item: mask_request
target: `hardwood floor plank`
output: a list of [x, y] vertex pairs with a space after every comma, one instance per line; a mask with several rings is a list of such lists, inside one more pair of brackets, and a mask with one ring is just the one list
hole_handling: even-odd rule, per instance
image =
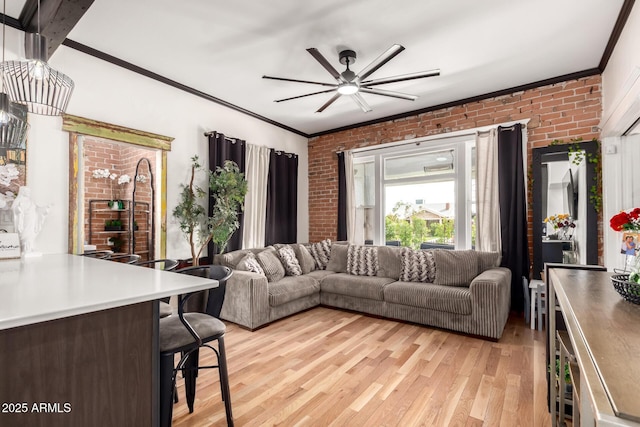
[[[442, 426], [549, 425], [550, 419], [546, 407], [546, 388], [544, 364], [544, 332], [530, 330], [522, 318], [510, 318], [501, 341], [494, 342], [441, 330], [320, 307], [281, 320], [252, 333], [229, 323], [226, 340], [232, 403], [236, 426], [276, 425], [281, 426]], [[177, 382], [180, 401], [174, 408], [174, 427], [225, 426], [226, 421], [217, 370], [199, 372], [194, 413], [189, 414], [184, 396], [184, 381]], [[215, 363], [215, 355], [204, 351], [200, 355], [202, 365]]]

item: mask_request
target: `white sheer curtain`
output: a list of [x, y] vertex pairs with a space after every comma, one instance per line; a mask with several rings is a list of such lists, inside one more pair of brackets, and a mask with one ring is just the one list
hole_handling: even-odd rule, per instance
[[266, 200], [270, 153], [270, 148], [262, 146], [247, 144], [246, 155], [246, 170], [245, 175], [248, 182], [248, 190], [245, 201], [242, 248], [259, 248], [264, 247], [265, 239]]
[[477, 193], [477, 219], [476, 242], [476, 250], [501, 252], [501, 236], [500, 217], [498, 171], [498, 141], [496, 128], [489, 131], [478, 133], [476, 137]]
[[355, 186], [353, 162], [353, 155], [351, 151], [345, 151], [344, 154], [345, 174], [346, 188], [346, 210], [347, 232], [347, 240], [352, 243], [357, 244], [363, 244], [364, 242], [362, 230], [363, 230], [363, 223], [358, 229], [357, 224], [357, 219], [355, 203]]

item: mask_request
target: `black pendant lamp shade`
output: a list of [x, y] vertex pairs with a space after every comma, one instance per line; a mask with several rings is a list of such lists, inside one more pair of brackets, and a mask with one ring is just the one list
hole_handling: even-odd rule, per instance
[[64, 114], [74, 88], [74, 82], [66, 75], [51, 68], [47, 62], [47, 39], [39, 33], [25, 33], [25, 51], [27, 60], [21, 61], [6, 61], [2, 63], [2, 69], [5, 88], [12, 102], [26, 105], [29, 112], [41, 115], [55, 116]]

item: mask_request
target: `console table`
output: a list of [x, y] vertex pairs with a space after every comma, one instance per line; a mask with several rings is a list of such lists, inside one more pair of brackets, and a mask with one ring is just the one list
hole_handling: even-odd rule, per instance
[[[579, 381], [579, 389], [573, 391], [578, 393], [579, 408], [574, 408], [574, 413], [579, 410], [579, 425], [584, 426], [640, 426], [640, 335], [637, 328], [640, 323], [640, 306], [624, 301], [611, 284], [609, 272], [576, 269], [548, 268], [548, 302], [550, 307], [558, 306], [564, 318], [568, 337], [577, 362]], [[556, 354], [557, 347], [554, 315], [549, 317], [549, 346], [551, 356]], [[549, 388], [551, 403], [556, 401], [556, 391], [552, 380]], [[551, 404], [552, 422], [556, 426], [556, 404]]]
[[36, 258], [0, 261], [0, 426], [64, 426], [117, 425], [158, 426], [159, 409], [158, 376], [158, 298], [216, 287], [218, 283], [209, 279], [69, 254], [51, 254]]

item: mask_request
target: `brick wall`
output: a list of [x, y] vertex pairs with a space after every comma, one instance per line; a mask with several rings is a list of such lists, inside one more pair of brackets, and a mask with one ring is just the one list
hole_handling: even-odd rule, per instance
[[[325, 238], [336, 239], [337, 229], [337, 209], [338, 187], [336, 152], [351, 149], [451, 132], [519, 120], [530, 119], [527, 126], [528, 144], [527, 155], [530, 164], [532, 157], [531, 148], [548, 146], [554, 139], [568, 140], [579, 137], [588, 140], [599, 138], [600, 132], [598, 125], [602, 116], [601, 76], [593, 76], [527, 90], [409, 117], [320, 136], [310, 139], [308, 148], [309, 162], [309, 241], [318, 241]], [[602, 257], [602, 219], [600, 215], [598, 222], [599, 257]], [[532, 212], [530, 208], [529, 213], [529, 245], [532, 252]]]
[[[84, 186], [84, 216], [85, 237], [89, 243], [97, 245], [98, 250], [112, 249], [107, 243], [107, 237], [118, 236], [124, 239], [123, 251], [127, 251], [129, 239], [128, 233], [104, 232], [105, 220], [121, 219], [126, 230], [130, 230], [129, 223], [129, 212], [108, 211], [107, 202], [93, 203], [91, 242], [89, 239], [89, 200], [106, 200], [117, 199], [127, 201], [131, 201], [137, 162], [144, 157], [149, 159], [154, 173], [156, 162], [156, 150], [148, 149], [98, 138], [85, 136], [83, 140]], [[114, 195], [111, 180], [94, 178], [92, 174], [95, 169], [108, 169], [119, 176], [126, 174], [132, 179], [130, 183], [118, 186]], [[145, 233], [148, 229], [146, 218], [149, 213], [136, 212], [136, 221], [139, 227], [135, 252], [145, 251], [149, 250]], [[147, 177], [147, 183], [138, 183], [136, 190], [136, 201], [151, 203], [150, 172], [145, 162], [141, 167], [139, 172]]]

